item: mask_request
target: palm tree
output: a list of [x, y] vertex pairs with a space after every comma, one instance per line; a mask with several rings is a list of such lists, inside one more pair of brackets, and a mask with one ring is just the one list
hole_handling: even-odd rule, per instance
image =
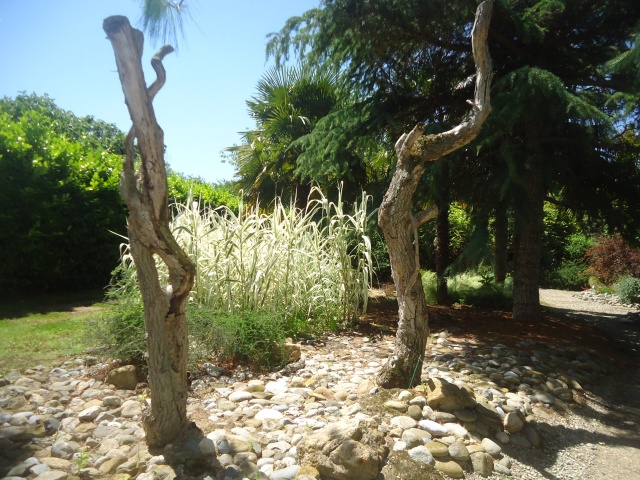
[[304, 138], [310, 134], [319, 120], [329, 114], [339, 101], [337, 76], [329, 71], [303, 65], [292, 67], [271, 67], [257, 83], [257, 94], [246, 102], [250, 116], [256, 120], [256, 128], [242, 134], [242, 144], [227, 149], [236, 165], [240, 186], [255, 201], [259, 198], [269, 201], [278, 196], [291, 196], [296, 198], [298, 206], [303, 206], [310, 191], [309, 183], [298, 167], [298, 159], [305, 150]]

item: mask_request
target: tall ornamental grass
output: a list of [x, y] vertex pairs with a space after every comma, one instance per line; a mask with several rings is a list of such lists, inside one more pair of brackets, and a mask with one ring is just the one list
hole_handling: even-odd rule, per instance
[[[200, 359], [210, 343], [211, 354], [245, 351], [248, 343], [255, 343], [256, 334], [263, 341], [272, 331], [275, 338], [263, 342], [264, 351], [277, 350], [276, 346], [287, 336], [344, 328], [366, 311], [369, 285], [372, 279], [371, 243], [364, 230], [371, 214], [367, 212], [368, 197], [364, 192], [350, 214], [346, 213], [341, 194], [336, 202], [331, 202], [317, 189], [313, 189], [304, 210], [284, 205], [278, 198], [270, 211], [262, 211], [258, 205], [250, 207], [240, 203], [237, 214], [225, 206], [213, 209], [203, 208], [195, 201], [173, 206], [174, 216], [171, 227], [178, 242], [197, 265], [197, 273], [187, 312], [198, 321], [191, 326], [193, 344]], [[125, 243], [121, 262], [111, 286], [110, 297], [120, 306], [109, 329], [121, 330], [124, 314], [141, 317], [140, 299], [133, 260]], [[167, 268], [158, 258], [157, 266], [163, 282], [167, 284]], [[125, 352], [118, 352], [120, 357], [130, 350], [138, 355], [145, 346], [141, 343], [134, 349], [127, 347]], [[109, 337], [118, 338], [116, 332], [105, 336], [103, 330], [103, 344]], [[208, 332], [206, 338], [197, 338], [199, 332]], [[144, 323], [138, 323], [136, 328], [140, 329]], [[258, 357], [265, 352], [259, 352], [253, 357]]]

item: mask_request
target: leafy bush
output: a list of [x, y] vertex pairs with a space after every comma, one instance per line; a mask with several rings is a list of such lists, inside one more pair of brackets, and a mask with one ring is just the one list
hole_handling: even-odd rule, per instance
[[623, 238], [619, 236], [598, 238], [595, 245], [587, 250], [586, 255], [589, 266], [586, 273], [594, 275], [599, 278], [606, 284], [610, 284], [622, 276], [629, 275], [636, 278], [640, 278], [640, 249], [631, 248]]
[[168, 176], [169, 200], [175, 204], [185, 205], [189, 203], [191, 199], [196, 199], [199, 203], [201, 209], [207, 208], [213, 209], [224, 205], [237, 214], [240, 197], [232, 191], [232, 188], [226, 184], [211, 184], [207, 182], [202, 178], [185, 176], [179, 173], [171, 171]]
[[622, 302], [629, 304], [636, 303], [640, 303], [640, 278], [636, 278], [629, 276], [625, 276], [620, 279], [617, 283], [615, 291]]
[[14, 290], [69, 290], [104, 287], [118, 258], [118, 240], [110, 231], [125, 231], [125, 208], [118, 191], [119, 173], [124, 146], [124, 134], [114, 126], [90, 117], [80, 118], [57, 107], [49, 97], [23, 94], [13, 99], [0, 99], [0, 203], [3, 207], [0, 213], [0, 244], [9, 254], [0, 265], [0, 290], [4, 292]]
[[[459, 274], [447, 279], [448, 297], [449, 302], [475, 306], [483, 308], [492, 308], [499, 309], [510, 308], [512, 304], [512, 278], [508, 276], [503, 285], [498, 285], [493, 282], [492, 273], [485, 268], [481, 268], [477, 271]], [[436, 273], [431, 271], [424, 271], [422, 277], [428, 304], [437, 304], [436, 286]]]
[[285, 340], [289, 332], [283, 318], [266, 313], [256, 312], [233, 313], [217, 311], [206, 307], [191, 305], [187, 311], [187, 315], [190, 331], [190, 356], [193, 364], [213, 358], [227, 359], [235, 363], [249, 364], [260, 369], [282, 365]]
[[567, 260], [562, 262], [558, 268], [548, 274], [543, 284], [547, 287], [565, 290], [580, 290], [588, 286], [589, 276], [586, 272], [588, 266], [585, 261]]
[[[278, 365], [282, 362], [285, 339], [293, 334], [288, 323], [279, 317], [264, 313], [252, 312], [232, 314], [192, 304], [187, 307], [187, 318], [190, 338], [189, 361], [190, 368], [197, 368], [198, 364], [215, 357], [233, 362], [242, 362], [268, 368]], [[146, 351], [145, 326], [143, 305], [139, 299], [126, 296], [110, 303], [102, 315], [92, 322], [89, 331], [90, 338], [99, 345], [102, 352], [125, 362], [143, 362]]]
[[144, 360], [146, 348], [144, 310], [140, 300], [133, 297], [126, 297], [110, 302], [102, 313], [95, 320], [91, 321], [87, 332], [93, 343], [98, 345], [99, 351], [119, 360], [129, 363], [138, 363]]

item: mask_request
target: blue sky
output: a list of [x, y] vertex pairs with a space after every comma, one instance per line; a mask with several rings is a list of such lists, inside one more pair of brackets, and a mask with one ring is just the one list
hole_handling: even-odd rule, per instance
[[[319, 0], [188, 0], [194, 19], [186, 26], [186, 39], [179, 47], [179, 52], [165, 57], [168, 81], [154, 102], [157, 119], [164, 131], [168, 162], [174, 170], [212, 182], [233, 179], [233, 166], [221, 162], [221, 150], [240, 142], [239, 132], [255, 126], [246, 111], [245, 101], [254, 94], [257, 81], [272, 62], [266, 63], [265, 54], [266, 34], [280, 29], [288, 18], [318, 6]], [[102, 20], [109, 15], [126, 15], [136, 27], [140, 16], [140, 0], [0, 0], [0, 96], [14, 97], [20, 92], [47, 94], [55, 100], [57, 105], [80, 116], [89, 115], [116, 125], [125, 132], [130, 128], [130, 122], [118, 78], [112, 48], [102, 29]], [[148, 62], [158, 48], [146, 40], [143, 60], [148, 84], [154, 79]]]

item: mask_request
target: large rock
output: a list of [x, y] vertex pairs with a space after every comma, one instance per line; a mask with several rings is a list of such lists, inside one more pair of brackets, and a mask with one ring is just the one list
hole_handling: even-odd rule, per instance
[[134, 390], [138, 382], [136, 370], [135, 366], [131, 365], [127, 365], [113, 370], [109, 372], [105, 382], [111, 384], [118, 389], [130, 390]]
[[359, 420], [353, 419], [337, 423], [333, 423], [304, 438], [297, 446], [300, 465], [309, 465], [315, 467], [320, 473], [323, 478], [338, 480], [372, 480], [377, 478], [380, 466], [388, 454], [388, 448], [385, 444], [383, 434], [377, 429], [378, 425], [372, 420]]
[[470, 392], [441, 378], [431, 378], [426, 382], [427, 394], [427, 403], [429, 407], [447, 412], [451, 412], [466, 408], [474, 407], [476, 403], [475, 399]]

